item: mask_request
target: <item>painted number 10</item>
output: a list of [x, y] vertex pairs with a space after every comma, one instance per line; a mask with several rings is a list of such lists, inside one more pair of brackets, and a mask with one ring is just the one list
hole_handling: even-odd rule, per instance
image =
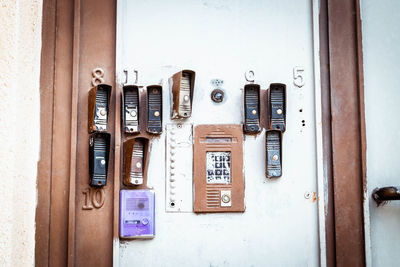
[[94, 208], [92, 207], [99, 209], [104, 205], [105, 199], [105, 190], [102, 188], [87, 188], [82, 191], [82, 192], [85, 196], [84, 203], [82, 207], [83, 210], [91, 210]]

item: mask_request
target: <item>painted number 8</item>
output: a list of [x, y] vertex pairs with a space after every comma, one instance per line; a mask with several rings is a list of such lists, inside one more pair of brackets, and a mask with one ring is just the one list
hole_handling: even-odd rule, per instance
[[92, 79], [91, 83], [93, 87], [94, 87], [102, 83], [104, 83], [104, 70], [101, 68], [94, 68], [92, 72]]

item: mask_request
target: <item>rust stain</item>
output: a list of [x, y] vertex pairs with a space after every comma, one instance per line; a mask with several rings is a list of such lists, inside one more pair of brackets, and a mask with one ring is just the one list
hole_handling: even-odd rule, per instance
[[317, 199], [316, 192], [313, 192], [312, 201], [314, 203], [315, 203]]

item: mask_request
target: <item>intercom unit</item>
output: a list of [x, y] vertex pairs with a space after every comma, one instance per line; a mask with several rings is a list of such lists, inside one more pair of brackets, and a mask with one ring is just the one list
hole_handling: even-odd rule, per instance
[[245, 133], [256, 133], [260, 131], [260, 85], [256, 84], [248, 84], [244, 86], [244, 111], [245, 115], [244, 128]]
[[134, 85], [130, 85], [128, 86], [124, 86], [123, 88], [122, 101], [123, 129], [125, 133], [135, 133], [139, 132], [140, 128], [139, 119], [139, 87]]
[[89, 91], [88, 104], [88, 129], [89, 133], [94, 132], [107, 131], [107, 126], [110, 104], [110, 99], [112, 87], [108, 85], [104, 84], [100, 84]]
[[161, 134], [162, 130], [162, 86], [158, 85], [153, 85], [151, 86], [147, 86], [147, 111], [148, 109], [147, 116], [147, 132], [154, 134]]
[[140, 238], [143, 239], [154, 238], [155, 234], [155, 197], [154, 192], [147, 190], [120, 190], [120, 237], [130, 239]]
[[270, 84], [269, 93], [269, 129], [274, 130], [278, 130], [284, 132], [286, 128], [286, 84], [274, 83]]
[[107, 178], [109, 157], [110, 143], [110, 137], [111, 137], [109, 133], [92, 133], [89, 138], [89, 169], [90, 185], [97, 187], [105, 186], [107, 183]]
[[269, 178], [279, 178], [282, 174], [282, 132], [274, 130], [266, 131], [266, 176]]
[[244, 193], [243, 158], [243, 131], [241, 125], [199, 125], [195, 127], [194, 134], [193, 177], [194, 175], [194, 212], [244, 212], [245, 208], [244, 203]]
[[192, 124], [187, 123], [183, 124], [167, 124], [166, 129], [166, 202], [165, 204], [167, 212], [193, 212], [193, 196], [192, 192], [193, 184], [193, 152], [192, 129]]
[[147, 170], [149, 154], [149, 139], [145, 137], [136, 137], [128, 140], [124, 142], [123, 147], [123, 158], [124, 164], [123, 183], [128, 186], [133, 186], [142, 185], [146, 177], [147, 179]]
[[193, 96], [194, 90], [195, 72], [191, 70], [183, 70], [174, 74], [172, 77], [172, 110], [171, 117], [172, 119], [187, 118], [191, 116], [192, 110]]

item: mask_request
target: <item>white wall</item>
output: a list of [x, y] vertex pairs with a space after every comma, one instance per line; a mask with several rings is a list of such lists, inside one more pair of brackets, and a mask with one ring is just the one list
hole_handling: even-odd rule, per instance
[[0, 212], [0, 266], [32, 266], [34, 262], [35, 224], [35, 212], [37, 200], [36, 186], [37, 164], [39, 158], [40, 140], [40, 96], [39, 87], [40, 67], [42, 0], [0, 0], [0, 147], [0, 201], [1, 205]]
[[[371, 199], [371, 193], [376, 187], [395, 186], [400, 186], [400, 125], [398, 117], [400, 113], [400, 92], [398, 82], [400, 75], [400, 50], [399, 46], [400, 40], [399, 20], [400, 2], [396, 0], [377, 1], [373, 0], [361, 0], [362, 25], [365, 93], [366, 139], [367, 143], [367, 201], [366, 205], [367, 211], [366, 217], [367, 221], [366, 241], [372, 241], [367, 244], [367, 260], [371, 261], [372, 266], [398, 266], [400, 259], [400, 202], [393, 201], [384, 206], [377, 207], [375, 202]], [[367, 224], [370, 218], [370, 230]]]

